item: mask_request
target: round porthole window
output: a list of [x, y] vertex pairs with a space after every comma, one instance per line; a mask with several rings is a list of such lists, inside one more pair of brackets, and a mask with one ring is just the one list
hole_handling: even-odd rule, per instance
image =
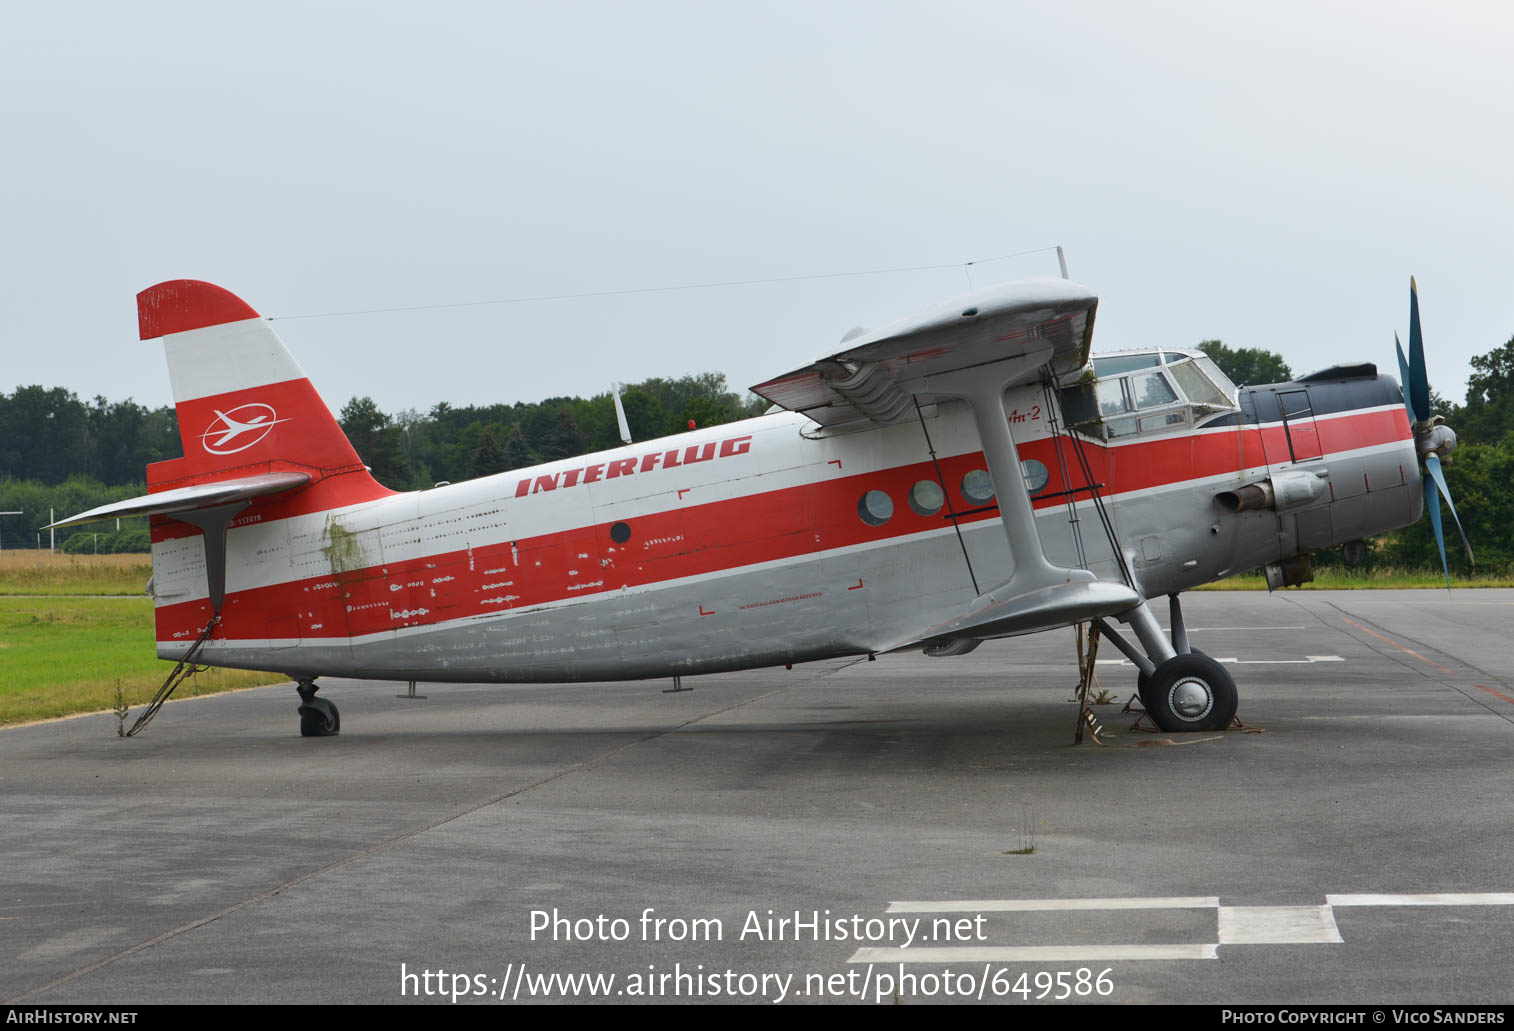
[[876, 490], [870, 490], [863, 495], [859, 502], [858, 509], [860, 518], [870, 526], [882, 526], [892, 517], [894, 510], [894, 503], [887, 493]]
[[993, 501], [995, 497], [992, 481], [986, 470], [978, 469], [971, 471], [963, 477], [961, 487], [964, 498], [971, 504], [984, 505]]
[[624, 544], [630, 539], [631, 533], [631, 529], [627, 523], [623, 522], [617, 522], [610, 527], [610, 535], [613, 541], [617, 543]]
[[1021, 462], [1021, 471], [1028, 491], [1032, 496], [1045, 488], [1049, 479], [1049, 469], [1041, 462], [1034, 459], [1028, 459]]
[[933, 515], [941, 509], [944, 503], [944, 494], [937, 482], [933, 480], [920, 480], [912, 488], [908, 498], [911, 509], [917, 514], [923, 516]]

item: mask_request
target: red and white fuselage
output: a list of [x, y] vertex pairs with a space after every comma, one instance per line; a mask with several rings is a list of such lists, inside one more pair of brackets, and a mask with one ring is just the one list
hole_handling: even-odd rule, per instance
[[[807, 416], [788, 411], [434, 489], [394, 494], [373, 481], [315, 390], [261, 317], [220, 288], [185, 281], [158, 286], [141, 295], [142, 336], [164, 338], [186, 456], [149, 468], [150, 495], [272, 473], [309, 475], [303, 487], [256, 498], [227, 525], [223, 617], [196, 661], [290, 673], [439, 681], [553, 681], [643, 678], [763, 666], [893, 649], [923, 642], [1014, 571], [968, 405], [942, 398], [906, 422], [823, 431]], [[1402, 406], [1381, 390], [1378, 403], [1309, 412], [1309, 419], [1240, 419], [1113, 441], [1084, 437], [1084, 452], [1139, 590], [1151, 598], [1417, 518], [1419, 489], [1413, 438]], [[1031, 384], [1012, 388], [1004, 403], [1019, 458], [1047, 474], [1031, 496], [1046, 557], [1114, 581], [1121, 576], [1113, 549], [1093, 518], [1084, 474], [1052, 431], [1047, 390]], [[201, 529], [159, 514], [152, 530], [158, 649], [163, 658], [182, 657], [213, 615]], [[1314, 517], [1270, 510], [1227, 512], [1213, 502], [1217, 494], [1296, 469], [1328, 471]], [[1081, 520], [1081, 564], [1070, 519]]]

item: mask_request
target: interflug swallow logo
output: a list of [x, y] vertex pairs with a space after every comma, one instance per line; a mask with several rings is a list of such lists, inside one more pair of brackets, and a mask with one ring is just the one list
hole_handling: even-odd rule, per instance
[[275, 409], [264, 403], [248, 403], [226, 412], [215, 410], [216, 417], [200, 435], [203, 448], [211, 454], [224, 455], [234, 454], [252, 447], [266, 437], [275, 424], [291, 420], [278, 418]]

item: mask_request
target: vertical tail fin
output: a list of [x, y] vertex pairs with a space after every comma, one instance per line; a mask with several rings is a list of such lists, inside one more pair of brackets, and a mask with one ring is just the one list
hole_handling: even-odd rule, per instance
[[167, 359], [184, 457], [148, 467], [148, 485], [152, 491], [291, 468], [310, 472], [317, 481], [344, 473], [343, 501], [358, 501], [391, 493], [370, 477], [333, 415], [270, 325], [239, 297], [215, 285], [193, 280], [174, 280], [153, 286], [138, 294], [139, 329], [142, 340], [162, 338]]

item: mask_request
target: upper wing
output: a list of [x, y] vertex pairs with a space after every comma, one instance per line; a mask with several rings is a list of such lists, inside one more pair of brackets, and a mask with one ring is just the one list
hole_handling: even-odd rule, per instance
[[885, 425], [911, 416], [910, 394], [929, 393], [928, 377], [1011, 359], [1049, 345], [1052, 370], [1057, 377], [1082, 367], [1088, 359], [1098, 296], [1085, 286], [1061, 279], [1041, 279], [1005, 284], [971, 293], [847, 340], [847, 349], [750, 388], [761, 397], [827, 426], [864, 419]]

